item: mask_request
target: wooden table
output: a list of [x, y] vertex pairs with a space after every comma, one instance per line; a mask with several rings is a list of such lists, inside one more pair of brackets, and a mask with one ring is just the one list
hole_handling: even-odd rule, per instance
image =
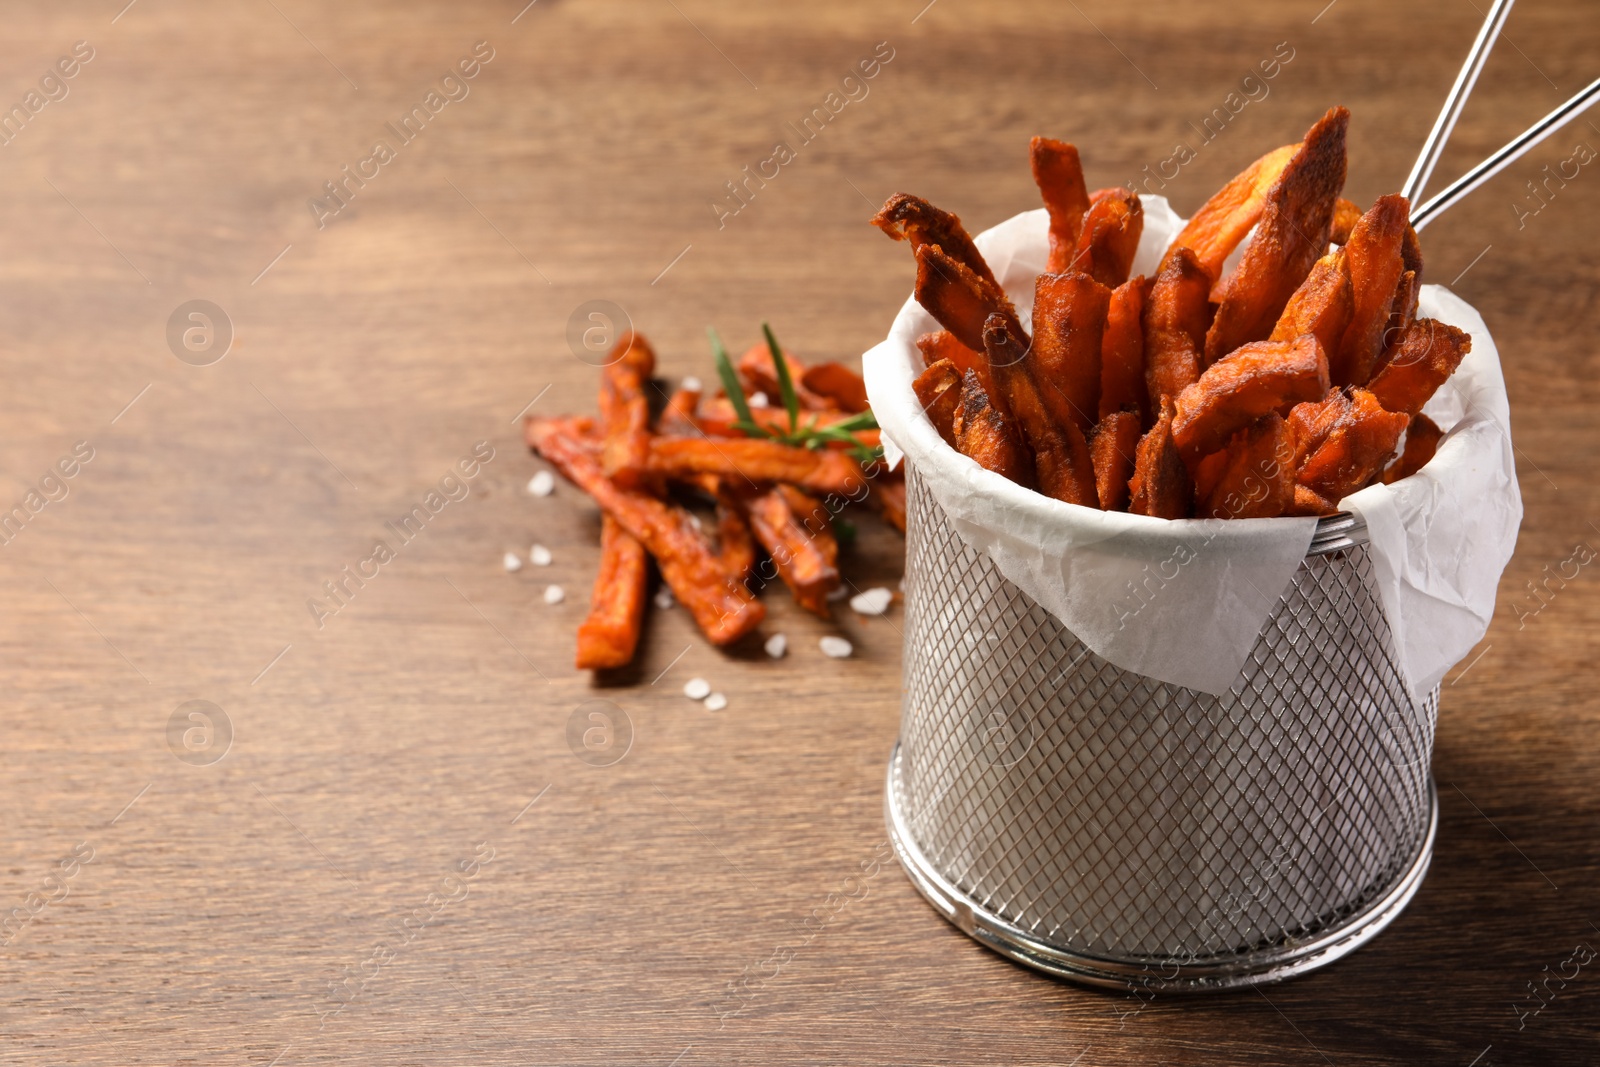
[[[0, 902], [16, 919], [0, 954], [0, 1058], [13, 1063], [398, 1064], [1579, 1064], [1600, 1058], [1600, 964], [1587, 965], [1533, 1016], [1529, 988], [1600, 937], [1600, 748], [1593, 652], [1600, 611], [1589, 566], [1539, 606], [1526, 589], [1581, 546], [1596, 546], [1600, 177], [1587, 165], [1534, 215], [1525, 185], [1600, 136], [1581, 121], [1511, 168], [1425, 234], [1429, 273], [1479, 306], [1498, 338], [1513, 400], [1526, 519], [1489, 636], [1445, 685], [1435, 763], [1443, 806], [1436, 857], [1418, 898], [1380, 939], [1327, 971], [1257, 993], [1148, 1003], [1047, 981], [978, 947], [935, 916], [882, 851], [881, 779], [898, 716], [899, 614], [825, 625], [771, 593], [766, 632], [788, 634], [788, 658], [713, 651], [678, 609], [652, 614], [636, 670], [599, 686], [568, 665], [596, 559], [597, 512], [564, 482], [549, 499], [530, 497], [519, 412], [593, 411], [596, 373], [568, 347], [568, 318], [587, 300], [615, 301], [658, 346], [666, 375], [710, 375], [705, 326], [745, 346], [765, 318], [803, 355], [851, 359], [879, 338], [911, 283], [910, 257], [864, 224], [888, 193], [913, 189], [982, 227], [1034, 205], [1026, 138], [1047, 131], [1083, 145], [1091, 186], [1122, 182], [1167, 158], [1262, 60], [1293, 55], [1166, 190], [1182, 212], [1265, 148], [1294, 139], [1332, 102], [1353, 109], [1349, 195], [1361, 202], [1397, 187], [1478, 25], [1475, 3], [1301, 2], [820, 5], [465, 0], [451, 5], [98, 0], [4, 6], [0, 91], [27, 116], [0, 151], [3, 506], [40, 499], [0, 552], [5, 817]], [[1596, 75], [1593, 11], [1570, 0], [1531, 0], [1517, 9], [1438, 174], [1449, 179]], [[626, 713], [632, 746], [620, 763], [591, 767], [568, 748], [568, 721], [596, 698]], [[900, 539], [867, 517], [845, 569], [860, 589], [900, 577]], [[494, 455], [409, 543], [388, 532], [483, 440]], [[790, 129], [877, 51], [878, 73], [806, 144]], [[234, 336], [196, 334], [169, 347], [169, 318], [197, 298], [219, 305]], [[771, 157], [777, 140], [797, 150], [734, 214], [724, 185]], [[714, 714], [680, 695], [689, 677], [709, 678], [730, 704]], [[340, 568], [362, 568], [380, 537], [395, 554], [358, 588]], [[344, 582], [343, 606], [317, 621], [307, 607], [328, 582]], [[839, 910], [830, 896], [867, 863], [866, 894]], [[536, 540], [554, 553], [549, 567], [501, 568]], [[824, 660], [816, 642], [830, 632], [855, 642], [853, 659]], [[39, 83], [82, 40], [72, 77]], [[421, 105], [409, 142], [388, 130]], [[323, 192], [350, 167], [343, 207]], [[41, 483], [65, 456], [74, 477]]]

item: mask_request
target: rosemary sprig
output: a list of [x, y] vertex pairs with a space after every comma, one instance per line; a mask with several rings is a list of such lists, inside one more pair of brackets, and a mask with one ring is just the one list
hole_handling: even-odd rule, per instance
[[791, 435], [799, 431], [799, 401], [786, 360], [769, 325], [764, 322], [762, 328], [774, 366], [782, 401], [788, 414]]

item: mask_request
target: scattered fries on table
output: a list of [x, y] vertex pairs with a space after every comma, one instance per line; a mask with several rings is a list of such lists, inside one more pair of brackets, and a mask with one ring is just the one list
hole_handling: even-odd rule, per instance
[[[653, 415], [655, 354], [642, 336], [631, 332], [620, 338], [602, 372], [598, 418], [531, 416], [524, 421], [527, 444], [602, 507], [601, 557], [588, 615], [578, 629], [576, 664], [581, 670], [625, 667], [634, 657], [644, 617], [650, 557], [665, 583], [713, 644], [728, 645], [758, 628], [766, 612], [751, 590], [751, 579], [780, 579], [801, 606], [825, 619], [842, 580], [838, 568], [838, 514], [849, 503], [870, 502], [889, 523], [905, 532], [904, 475], [887, 470], [861, 376], [838, 362], [807, 365], [782, 349], [765, 326], [766, 339], [734, 363], [711, 332], [722, 392], [703, 399], [699, 387], [680, 386]], [[687, 504], [696, 498], [714, 508], [714, 537]]]
[[[1404, 197], [1384, 195], [1367, 211], [1340, 197], [1345, 178], [1348, 111], [1335, 106], [1299, 142], [1270, 151], [1225, 185], [1190, 219], [1150, 278], [1128, 276], [1144, 223], [1139, 197], [1123, 187], [1087, 192], [1077, 150], [1073, 145], [1036, 136], [1030, 147], [1031, 168], [1049, 216], [1049, 254], [1035, 287], [1031, 337], [959, 218], [912, 195], [895, 194], [871, 222], [893, 239], [909, 241], [917, 266], [915, 297], [944, 329], [917, 340], [926, 368], [913, 385], [928, 417], [947, 443], [991, 471], [1065, 502], [1164, 518], [1247, 518], [1332, 514], [1340, 499], [1376, 481], [1392, 482], [1416, 472], [1431, 459], [1442, 434], [1420, 409], [1471, 349], [1465, 332], [1415, 315], [1423, 261]], [[1224, 270], [1229, 256], [1254, 232], [1235, 268]]]

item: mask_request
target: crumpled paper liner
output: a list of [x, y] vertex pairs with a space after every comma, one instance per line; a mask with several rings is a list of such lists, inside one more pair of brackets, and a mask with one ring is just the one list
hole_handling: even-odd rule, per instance
[[[963, 539], [1100, 656], [1121, 668], [1218, 697], [1233, 688], [1258, 635], [1312, 541], [1316, 518], [1170, 521], [1085, 508], [1046, 498], [982, 468], [944, 443], [923, 413], [911, 385], [923, 365], [914, 339], [939, 326], [912, 298], [899, 310], [887, 338], [862, 356], [867, 387], [892, 465], [907, 455]], [[1470, 332], [1473, 350], [1424, 409], [1447, 432], [1433, 461], [1420, 473], [1390, 486], [1372, 485], [1340, 503], [1366, 521], [1381, 596], [1412, 697], [1427, 694], [1488, 629], [1500, 573], [1512, 554], [1522, 513], [1509, 430], [1509, 407], [1494, 342], [1477, 312], [1443, 287], [1428, 285], [1421, 291], [1420, 312]], [[1046, 262], [1048, 216], [1042, 209], [1022, 213], [977, 236], [976, 243], [1029, 326], [1034, 283]], [[1153, 274], [1161, 255], [1184, 223], [1161, 196], [1142, 197], [1146, 222], [1132, 273]]]

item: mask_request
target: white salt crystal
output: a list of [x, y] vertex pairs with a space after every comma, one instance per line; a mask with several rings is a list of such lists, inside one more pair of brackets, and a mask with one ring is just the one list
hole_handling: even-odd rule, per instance
[[529, 561], [536, 566], [548, 566], [552, 560], [552, 554], [547, 548], [539, 544], [535, 543], [531, 547], [529, 555]]
[[852, 654], [853, 647], [849, 641], [843, 638], [831, 635], [822, 637], [819, 642], [819, 646], [824, 655], [833, 658], [846, 658]]
[[786, 653], [787, 641], [785, 634], [779, 633], [768, 638], [764, 645], [765, 652], [772, 658], [778, 659], [783, 657]]
[[561, 603], [564, 599], [564, 591], [561, 586], [552, 584], [547, 587], [544, 593], [544, 600], [546, 604], [553, 605]]
[[508, 572], [515, 572], [521, 569], [523, 565], [521, 559], [513, 552], [508, 551], [504, 554], [503, 561], [504, 569]]
[[748, 404], [751, 409], [763, 409], [769, 407], [769, 401], [764, 392], [757, 391], [748, 397]]
[[888, 588], [878, 587], [857, 594], [850, 599], [850, 608], [859, 614], [876, 616], [884, 614], [892, 600], [892, 593]]
[[686, 683], [683, 690], [685, 696], [693, 700], [703, 700], [712, 692], [708, 681], [697, 676]]
[[530, 480], [528, 484], [528, 491], [535, 496], [542, 497], [550, 495], [554, 488], [554, 477], [549, 471], [539, 471]]
[[701, 381], [697, 377], [691, 376], [686, 376], [681, 381], [680, 386], [683, 390], [695, 392], [701, 392], [703, 388]]
[[675, 598], [670, 588], [666, 586], [662, 586], [656, 593], [654, 597], [654, 603], [657, 608], [661, 610], [667, 610], [674, 606], [675, 602]]
[[704, 705], [706, 709], [713, 712], [720, 711], [726, 708], [728, 703], [727, 698], [721, 693], [712, 693], [704, 700]]

